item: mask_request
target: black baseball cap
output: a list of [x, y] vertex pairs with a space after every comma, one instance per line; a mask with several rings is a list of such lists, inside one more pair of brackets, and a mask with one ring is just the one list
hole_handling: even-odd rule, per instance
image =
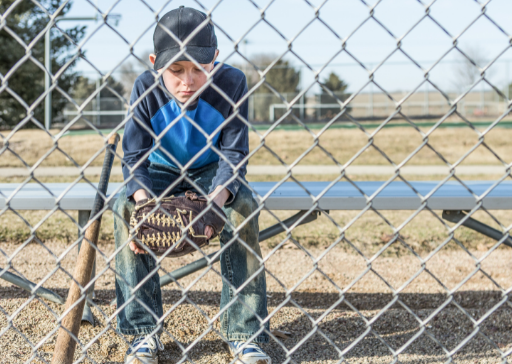
[[[207, 17], [206, 14], [195, 9], [182, 6], [165, 14], [159, 21], [157, 25], [153, 36], [154, 46], [154, 51], [156, 58], [154, 65], [155, 70], [161, 69], [175, 56], [180, 52], [180, 46], [168, 32], [172, 32], [176, 38], [183, 42]], [[208, 22], [186, 45], [186, 53], [192, 58], [199, 63], [204, 64], [210, 63], [214, 58], [217, 47], [217, 41], [213, 25]], [[174, 61], [191, 61], [184, 53]]]

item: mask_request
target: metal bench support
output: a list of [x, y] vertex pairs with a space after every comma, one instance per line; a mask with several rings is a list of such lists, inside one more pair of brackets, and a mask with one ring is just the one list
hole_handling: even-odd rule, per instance
[[[7, 271], [0, 275], [0, 278], [5, 280], [31, 293], [33, 292], [33, 289], [38, 285], [26, 279]], [[59, 304], [64, 304], [66, 300], [56, 293], [48, 289], [40, 287], [33, 293], [36, 295], [43, 298], [47, 299], [52, 302]], [[0, 268], [0, 271], [4, 269]]]
[[[160, 277], [160, 286], [162, 287], [202, 269], [208, 267], [208, 260], [211, 260], [219, 251], [207, 255], [208, 259], [202, 258], [197, 260]], [[283, 224], [288, 228], [300, 219], [304, 215], [309, 211], [303, 210], [280, 223], [278, 223], [264, 230], [259, 233], [259, 243], [279, 234], [280, 233], [285, 231]], [[320, 212], [315, 210], [303, 219], [298, 225], [303, 225], [316, 220]], [[216, 256], [211, 263], [212, 265], [220, 260], [220, 256]], [[116, 298], [109, 303], [112, 305], [116, 304]], [[326, 211], [327, 214], [330, 211]]]
[[[82, 316], [82, 322], [86, 321], [87, 322], [94, 326], [94, 319], [90, 305], [89, 306], [88, 301], [93, 299], [94, 295], [94, 283], [89, 289], [87, 295]], [[78, 222], [79, 226], [83, 228], [87, 224], [89, 220], [91, 211], [87, 210], [78, 210]], [[95, 261], [93, 268], [91, 279], [94, 278], [96, 270], [96, 263]], [[80, 241], [78, 245], [78, 251], [80, 251], [82, 241]], [[78, 231], [80, 237], [80, 228]]]
[[[476, 220], [469, 216], [462, 224], [464, 226], [471, 229], [476, 231], [497, 241], [501, 240], [503, 238], [504, 234], [498, 230], [491, 227]], [[467, 216], [463, 211], [459, 210], [445, 210], [442, 214], [442, 218], [453, 223], [457, 223]], [[512, 238], [509, 237], [502, 243], [512, 248]]]
[[[160, 286], [164, 286], [204, 268], [208, 265], [208, 261], [206, 258], [202, 258], [160, 277]], [[261, 242], [277, 235], [285, 231], [283, 224], [288, 228], [292, 225], [308, 212], [303, 210], [280, 223], [278, 223], [264, 230], [259, 233], [259, 242]], [[315, 210], [302, 220], [299, 225], [303, 225], [316, 220], [320, 212]], [[208, 260], [218, 253], [215, 252], [208, 255]], [[220, 260], [220, 256], [217, 256], [212, 263], [212, 264]]]
[[[164, 286], [193, 273], [208, 266], [208, 261], [205, 257], [198, 260], [165, 275], [160, 277], [160, 285]], [[275, 224], [259, 233], [259, 243], [283, 232], [294, 224], [309, 211], [301, 210], [296, 214], [280, 223]], [[0, 277], [30, 292], [36, 285], [36, 284], [9, 272], [4, 272]], [[87, 301], [92, 300], [94, 293], [94, 285], [92, 285], [88, 291], [83, 313], [82, 320], [88, 322], [94, 326], [94, 318], [90, 307]], [[63, 304], [66, 302], [62, 297], [50, 290], [40, 287], [34, 294], [56, 303]], [[90, 215], [90, 211], [86, 210], [78, 210], [78, 223], [80, 227], [84, 227], [88, 222]], [[316, 210], [310, 213], [297, 225], [303, 225], [316, 220], [320, 212]], [[220, 256], [218, 256], [210, 263], [212, 264], [220, 260]], [[94, 266], [91, 279], [95, 276], [96, 264]], [[217, 252], [209, 254], [207, 259], [211, 259]], [[83, 241], [79, 241], [78, 249], [79, 251]], [[115, 298], [111, 303], [115, 304]], [[80, 229], [78, 233], [80, 237]]]
[[[31, 293], [36, 284], [26, 279], [9, 272], [4, 272], [0, 277], [5, 280]], [[36, 295], [59, 304], [65, 304], [65, 299], [56, 293], [46, 288], [40, 287], [35, 292]], [[78, 223], [80, 227], [85, 226], [89, 220], [90, 214], [90, 210], [78, 210]], [[94, 326], [94, 321], [91, 309], [86, 299], [82, 320], [82, 321], [86, 321]], [[88, 300], [92, 300], [94, 293], [94, 284], [88, 291], [87, 298]], [[92, 276], [93, 278], [95, 276], [96, 264], [94, 264]], [[81, 241], [80, 240], [78, 247], [79, 252], [81, 245]], [[80, 230], [78, 230], [78, 235], [80, 238]]]

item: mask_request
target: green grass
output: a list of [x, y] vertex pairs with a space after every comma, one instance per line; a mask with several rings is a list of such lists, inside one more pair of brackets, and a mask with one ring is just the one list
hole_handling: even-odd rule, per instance
[[[345, 122], [341, 123], [337, 122], [329, 127], [331, 129], [358, 129], [359, 126], [351, 122]], [[463, 122], [444, 122], [438, 128], [468, 128], [467, 124]], [[275, 128], [275, 130], [294, 131], [301, 131], [305, 130], [303, 126], [299, 125], [280, 125]], [[72, 130], [63, 135], [66, 136], [73, 136], [97, 134], [95, 130]], [[398, 128], [396, 127], [412, 128], [411, 124], [404, 122], [390, 122], [383, 127], [386, 128]], [[471, 121], [472, 125], [478, 128], [485, 128], [491, 125], [495, 121]], [[414, 122], [417, 127], [424, 128], [431, 128], [438, 122], [423, 121], [418, 122]], [[381, 126], [381, 123], [370, 122], [361, 122], [361, 124], [364, 128], [371, 129], [375, 129]], [[310, 129], [315, 130], [322, 129], [325, 125], [325, 123], [306, 123], [305, 125]], [[269, 130], [270, 124], [254, 124], [253, 128], [259, 131]], [[501, 121], [495, 126], [501, 128], [512, 128], [512, 121]], [[99, 129], [104, 135], [108, 135], [113, 129]], [[124, 134], [124, 128], [117, 132], [120, 134]]]

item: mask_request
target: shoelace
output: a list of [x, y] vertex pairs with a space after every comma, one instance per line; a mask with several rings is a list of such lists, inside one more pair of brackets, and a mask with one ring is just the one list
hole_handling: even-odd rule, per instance
[[[140, 336], [135, 339], [132, 344], [132, 348], [137, 348], [137, 350], [144, 347], [148, 347], [154, 351], [157, 347], [159, 351], [163, 351], [164, 350], [164, 346], [162, 342], [160, 340], [158, 336], [147, 337], [145, 336]], [[139, 347], [136, 347], [144, 340], [146, 341]]]

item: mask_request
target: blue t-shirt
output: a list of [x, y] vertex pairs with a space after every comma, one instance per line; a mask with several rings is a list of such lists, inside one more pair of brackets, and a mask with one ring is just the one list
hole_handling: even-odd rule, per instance
[[[213, 72], [213, 84], [225, 94], [230, 100], [212, 87], [205, 89], [194, 104], [185, 110], [186, 118], [182, 113], [182, 105], [173, 98], [169, 97], [161, 78], [157, 82], [157, 87], [152, 88], [156, 82], [153, 71], [147, 71], [140, 75], [135, 81], [130, 100], [132, 116], [126, 124], [122, 144], [124, 153], [123, 174], [126, 181], [130, 175], [130, 169], [143, 159], [142, 163], [132, 172], [136, 178], [128, 181], [126, 194], [129, 197], [140, 188], [152, 189], [152, 182], [149, 177], [148, 168], [151, 162], [163, 164], [179, 168], [196, 158], [188, 168], [193, 169], [217, 162], [219, 165], [212, 189], [227, 182], [234, 174], [230, 164], [237, 166], [248, 155], [248, 126], [237, 116], [225, 122], [236, 110], [247, 121], [247, 100], [233, 108], [248, 91], [245, 76], [239, 69], [226, 65], [220, 66], [216, 64]], [[231, 202], [238, 190], [240, 183], [236, 179], [225, 186], [233, 195], [227, 203]], [[229, 162], [220, 157], [211, 147], [205, 148], [209, 143], [207, 138], [211, 138], [211, 143]], [[246, 173], [246, 161], [236, 173], [243, 178]], [[160, 142], [160, 147], [154, 150], [155, 136]]]

